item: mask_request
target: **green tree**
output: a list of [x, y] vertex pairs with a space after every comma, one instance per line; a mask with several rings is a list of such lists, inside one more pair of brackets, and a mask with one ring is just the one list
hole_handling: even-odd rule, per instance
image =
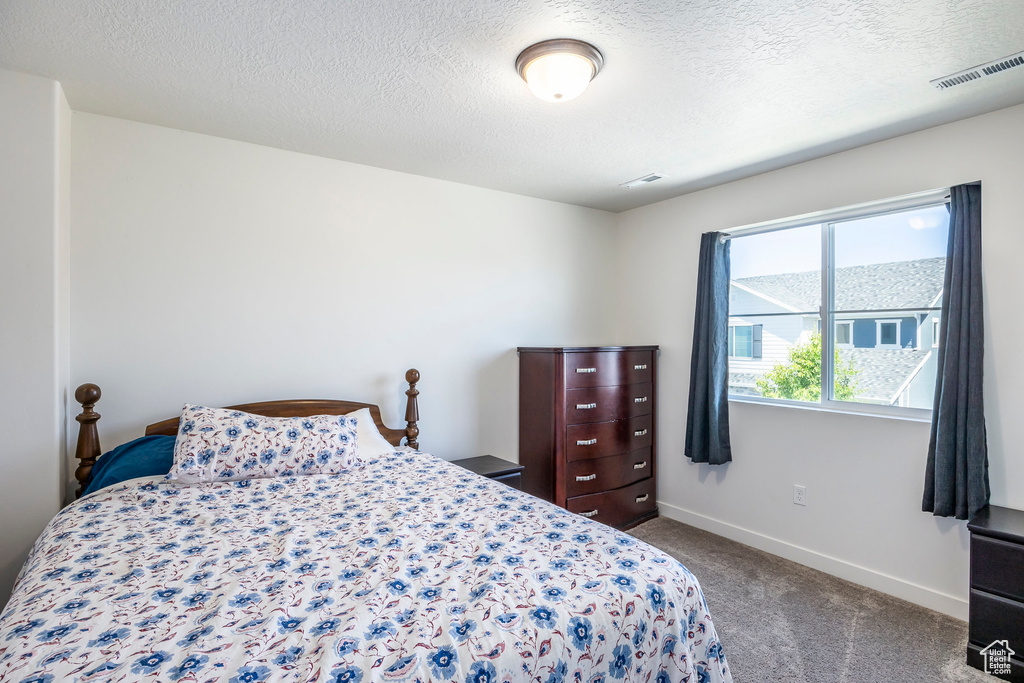
[[[806, 343], [793, 346], [788, 352], [788, 363], [779, 363], [760, 379], [756, 380], [756, 385], [764, 397], [782, 398], [816, 402], [820, 400], [821, 390], [821, 333], [814, 333]], [[837, 400], [853, 400], [857, 392], [856, 378], [859, 373], [851, 360], [842, 359], [837, 348], [834, 357], [834, 395]]]

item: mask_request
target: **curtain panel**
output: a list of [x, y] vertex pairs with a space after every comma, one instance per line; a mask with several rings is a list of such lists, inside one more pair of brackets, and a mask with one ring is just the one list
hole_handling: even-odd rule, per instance
[[721, 239], [721, 232], [702, 234], [700, 247], [696, 303], [690, 373], [690, 380], [684, 452], [695, 463], [723, 464], [732, 460], [729, 427], [728, 398], [728, 313], [730, 273], [729, 242]]
[[976, 184], [951, 187], [949, 205], [950, 221], [940, 326], [940, 341], [937, 352], [937, 372], [923, 502], [923, 510], [937, 515], [968, 519], [988, 503], [990, 494], [983, 394], [983, 373], [984, 339], [982, 281], [981, 186]]

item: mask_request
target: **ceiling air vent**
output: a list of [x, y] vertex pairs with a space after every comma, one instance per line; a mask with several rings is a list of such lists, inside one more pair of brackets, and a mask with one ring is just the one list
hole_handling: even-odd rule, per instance
[[651, 173], [645, 176], [626, 182], [619, 186], [628, 189], [634, 188], [649, 184], [659, 180], [665, 177], [663, 174]]
[[930, 84], [941, 90], [976, 80], [1024, 65], [1024, 51], [1013, 55], [971, 68], [930, 81]]

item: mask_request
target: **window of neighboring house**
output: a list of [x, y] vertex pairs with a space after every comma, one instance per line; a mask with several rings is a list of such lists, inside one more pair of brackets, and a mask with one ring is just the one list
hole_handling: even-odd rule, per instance
[[883, 349], [888, 348], [893, 349], [900, 348], [901, 330], [901, 320], [876, 320], [876, 335], [875, 348]]
[[[835, 346], [845, 348], [853, 348], [853, 321], [836, 321], [835, 326]], [[820, 328], [820, 323], [818, 327]]]
[[[729, 348], [730, 362], [760, 356], [760, 363], [730, 365], [729, 396], [776, 402], [812, 403], [859, 412], [892, 413], [926, 417], [932, 406], [935, 381], [936, 352], [927, 342], [938, 338], [938, 312], [941, 307], [948, 226], [947, 191], [938, 191], [740, 229], [730, 236], [731, 265]], [[755, 334], [771, 339], [770, 347], [753, 351]]]
[[761, 357], [762, 341], [761, 335], [762, 325], [751, 324], [747, 325], [729, 325], [728, 350], [729, 357], [736, 358], [756, 359]]
[[938, 347], [939, 343], [940, 321], [939, 316], [935, 316], [937, 317], [932, 318], [932, 347]]

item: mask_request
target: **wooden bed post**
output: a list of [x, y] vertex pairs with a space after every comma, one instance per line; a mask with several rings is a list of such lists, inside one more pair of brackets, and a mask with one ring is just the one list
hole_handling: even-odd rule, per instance
[[80, 463], [75, 472], [76, 479], [79, 483], [79, 487], [76, 493], [76, 498], [80, 497], [85, 487], [85, 482], [89, 479], [93, 465], [101, 453], [100, 444], [96, 422], [102, 417], [93, 410], [101, 395], [101, 390], [96, 384], [86, 383], [76, 389], [75, 398], [82, 406], [83, 412], [76, 417], [76, 421], [80, 423], [79, 432], [75, 454]]
[[409, 384], [409, 389], [405, 392], [407, 396], [407, 406], [405, 418], [407, 422], [406, 434], [407, 438], [407, 445], [412, 448], [418, 450], [419, 446], [417, 438], [419, 433], [419, 429], [417, 423], [419, 418], [417, 398], [419, 394], [416, 385], [420, 378], [420, 374], [418, 370], [414, 369], [409, 369], [405, 376], [406, 380]]

